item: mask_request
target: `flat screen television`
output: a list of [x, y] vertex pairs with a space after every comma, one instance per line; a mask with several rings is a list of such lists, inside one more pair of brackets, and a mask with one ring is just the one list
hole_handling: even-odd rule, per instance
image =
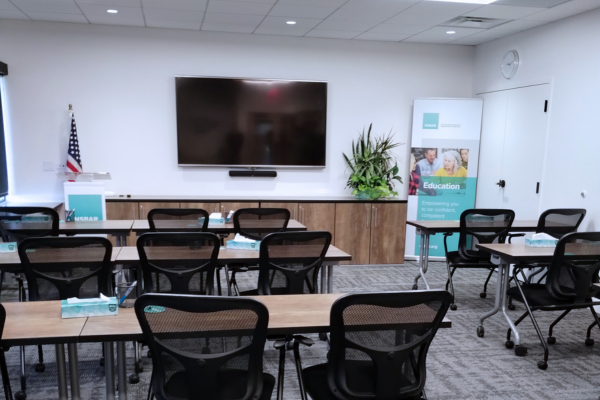
[[326, 149], [327, 82], [260, 79], [197, 77], [176, 77], [176, 99], [178, 162], [179, 166], [279, 167], [325, 167]]

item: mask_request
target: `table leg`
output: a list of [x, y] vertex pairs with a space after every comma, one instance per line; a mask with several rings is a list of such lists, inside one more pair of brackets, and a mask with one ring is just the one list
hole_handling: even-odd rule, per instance
[[106, 386], [106, 400], [115, 400], [114, 372], [114, 357], [113, 342], [105, 342], [104, 351], [105, 349], [105, 364]]
[[426, 280], [425, 275], [428, 266], [429, 244], [429, 234], [421, 230], [417, 230], [417, 232], [420, 236], [419, 266], [419, 274], [415, 277], [413, 285], [413, 290], [418, 290], [418, 282], [419, 278], [422, 278], [428, 291], [430, 288]]
[[80, 387], [78, 366], [78, 362], [77, 343], [69, 343], [68, 346], [69, 368], [71, 384], [71, 392], [72, 400], [81, 400], [80, 391]]
[[[498, 265], [498, 272], [496, 284], [496, 292], [494, 308], [483, 315], [479, 319], [478, 336], [479, 334], [479, 330], [483, 328], [483, 321], [493, 315], [497, 313], [500, 309], [502, 296], [503, 280], [503, 272], [504, 270], [502, 262], [497, 256], [492, 256], [491, 261], [493, 264]], [[482, 333], [479, 337], [483, 337]]]
[[126, 245], [127, 247], [127, 240], [128, 234], [127, 236], [126, 234], [121, 236], [121, 246], [125, 247]]
[[320, 272], [321, 278], [321, 293], [325, 293], [326, 291], [326, 265], [324, 264], [321, 269], [321, 274]]
[[117, 358], [118, 380], [118, 392], [119, 400], [127, 400], [127, 390], [126, 357], [126, 353], [125, 342], [121, 341], [117, 343]]
[[502, 312], [510, 327], [514, 336], [514, 342], [516, 346], [520, 345], [520, 336], [512, 320], [508, 314], [507, 311], [508, 298], [507, 291], [509, 287], [510, 264], [503, 264], [503, 270], [504, 270], [502, 279], [503, 281], [503, 285], [501, 294], [502, 298], [501, 297]]
[[58, 376], [58, 392], [59, 400], [68, 400], [67, 379], [66, 374], [66, 370], [65, 353], [64, 344], [55, 344], [56, 359]]
[[121, 242], [121, 236], [119, 235], [115, 235], [116, 248], [117, 247], [122, 247]]
[[333, 270], [334, 264], [329, 264], [327, 267], [327, 293], [333, 293]]

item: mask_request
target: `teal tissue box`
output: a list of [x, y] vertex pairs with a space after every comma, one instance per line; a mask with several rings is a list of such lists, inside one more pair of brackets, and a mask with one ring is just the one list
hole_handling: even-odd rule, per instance
[[258, 251], [260, 247], [260, 241], [252, 241], [254, 242], [242, 241], [230, 240], [225, 243], [227, 244], [226, 245], [227, 249], [235, 249], [250, 250], [254, 250]]
[[539, 240], [530, 239], [526, 238], [525, 241], [526, 246], [533, 247], [556, 247], [557, 243], [558, 243], [558, 239], [548, 240]]
[[22, 217], [21, 220], [22, 223], [34, 223], [47, 222], [51, 222], [51, 218], [49, 215], [41, 214], [30, 214]]
[[209, 224], [225, 224], [225, 219], [223, 218], [209, 218]]
[[85, 299], [78, 303], [69, 304], [67, 300], [61, 300], [61, 312], [62, 318], [73, 318], [97, 316], [118, 315], [118, 302], [116, 297], [111, 297], [106, 301], [92, 301], [86, 302]]
[[15, 242], [8, 242], [4, 243], [0, 243], [0, 253], [12, 252], [16, 252], [17, 248], [17, 243]]

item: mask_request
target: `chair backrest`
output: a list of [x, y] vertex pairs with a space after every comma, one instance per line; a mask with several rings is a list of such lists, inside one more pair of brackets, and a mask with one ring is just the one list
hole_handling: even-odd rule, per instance
[[214, 278], [220, 245], [220, 240], [214, 233], [147, 233], [140, 236], [137, 241], [137, 245], [144, 282], [144, 293], [200, 294], [212, 295], [214, 291]]
[[[135, 310], [147, 343], [152, 353], [154, 393], [158, 400], [186, 399], [219, 400], [224, 398], [246, 400], [261, 398], [263, 383], [263, 356], [269, 316], [267, 308], [260, 301], [244, 298], [157, 294], [144, 294], [135, 302]], [[228, 377], [246, 380], [246, 385], [232, 385]], [[226, 397], [223, 392], [224, 388], [230, 391]]]
[[178, 232], [187, 231], [206, 232], [209, 221], [209, 215], [207, 211], [202, 209], [188, 208], [156, 208], [149, 211], [147, 216], [151, 232]]
[[43, 207], [0, 207], [0, 236], [4, 242], [19, 242], [28, 237], [59, 236], [59, 217], [57, 211], [51, 208]]
[[108, 239], [100, 237], [60, 237], [56, 238], [26, 238], [17, 246], [22, 265], [24, 269], [28, 285], [29, 301], [56, 300], [63, 300], [71, 297], [88, 298], [98, 297], [100, 293], [108, 296], [112, 295], [110, 280], [112, 245]]
[[557, 244], [552, 262], [549, 268], [545, 286], [549, 293], [555, 298], [561, 300], [569, 300], [576, 303], [588, 301], [596, 292], [593, 284], [598, 282], [598, 275], [600, 268], [600, 232], [577, 232], [564, 235]]
[[283, 232], [286, 230], [290, 217], [290, 213], [288, 209], [280, 208], [243, 208], [238, 210], [233, 214], [234, 232], [254, 240], [260, 240], [270, 233]]
[[482, 261], [489, 260], [490, 254], [476, 249], [476, 244], [502, 243], [504, 243], [515, 217], [514, 211], [505, 209], [469, 209], [462, 212], [460, 219], [460, 233], [458, 246], [458, 250], [460, 257], [473, 261]]
[[558, 239], [568, 233], [576, 232], [586, 214], [586, 209], [550, 209], [543, 212], [539, 218], [536, 233], [546, 233]]
[[328, 386], [337, 399], [351, 400], [380, 399], [394, 400], [420, 398], [426, 380], [426, 360], [428, 349], [449, 307], [452, 297], [447, 291], [436, 290], [430, 291], [392, 292], [347, 295], [337, 300], [333, 305], [331, 311], [331, 348], [328, 358]]
[[318, 275], [331, 241], [331, 233], [324, 231], [313, 231], [309, 232], [288, 232], [268, 234], [261, 242], [259, 253], [259, 267], [258, 290], [259, 295], [280, 294], [297, 294], [316, 293], [318, 289]]
[[3, 331], [6, 319], [6, 313], [5, 309], [1, 303], [0, 305], [0, 338], [2, 338]]

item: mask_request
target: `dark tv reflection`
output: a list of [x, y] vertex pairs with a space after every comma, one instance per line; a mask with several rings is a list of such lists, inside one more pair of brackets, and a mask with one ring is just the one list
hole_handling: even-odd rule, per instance
[[207, 165], [242, 165], [325, 166], [327, 84], [323, 82], [301, 82], [287, 81], [176, 77], [177, 103], [178, 163], [184, 165], [194, 164]]

